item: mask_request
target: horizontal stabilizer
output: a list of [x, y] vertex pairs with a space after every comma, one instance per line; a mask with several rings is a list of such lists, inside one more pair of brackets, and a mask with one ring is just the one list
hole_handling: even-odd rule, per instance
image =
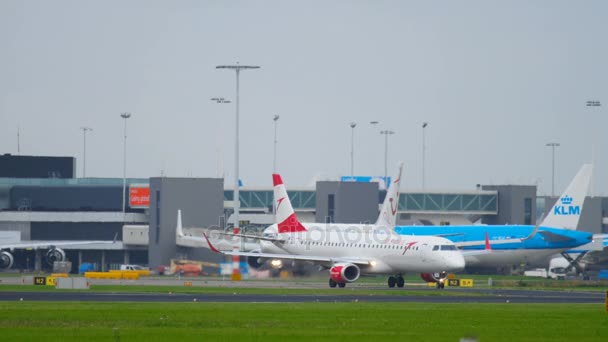
[[554, 233], [547, 231], [539, 231], [538, 234], [542, 235], [544, 240], [550, 242], [565, 242], [574, 240], [573, 238], [563, 235]]

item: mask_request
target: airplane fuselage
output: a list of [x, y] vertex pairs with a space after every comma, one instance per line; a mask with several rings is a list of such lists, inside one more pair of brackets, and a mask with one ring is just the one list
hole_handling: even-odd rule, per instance
[[510, 265], [526, 264], [530, 266], [546, 266], [551, 256], [590, 242], [593, 238], [591, 233], [573, 230], [552, 228], [540, 226], [536, 234], [531, 239], [525, 239], [533, 233], [535, 227], [531, 225], [478, 225], [474, 226], [398, 226], [394, 229], [397, 234], [409, 236], [426, 235], [443, 236], [456, 244], [461, 245], [463, 250], [480, 250], [485, 248], [485, 239], [486, 231], [492, 249], [492, 253], [464, 257], [468, 266], [491, 267], [499, 267]]
[[276, 234], [276, 225], [271, 226], [265, 230], [264, 236], [276, 236], [285, 241], [279, 242], [261, 241], [261, 251], [265, 253], [309, 255], [343, 259], [373, 259], [373, 263], [360, 269], [363, 274], [402, 274], [408, 272], [427, 272], [458, 271], [464, 269], [464, 258], [453, 243], [445, 238], [428, 236], [404, 236], [385, 229], [374, 229], [374, 226], [368, 225], [333, 224], [329, 226], [323, 226], [316, 224], [304, 224], [307, 230], [303, 232]]

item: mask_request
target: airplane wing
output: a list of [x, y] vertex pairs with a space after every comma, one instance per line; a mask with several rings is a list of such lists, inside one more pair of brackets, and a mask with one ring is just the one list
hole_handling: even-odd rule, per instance
[[229, 251], [221, 251], [214, 247], [210, 241], [206, 234], [202, 233], [207, 241], [209, 247], [213, 252], [220, 253], [226, 255], [267, 258], [272, 259], [282, 259], [297, 260], [317, 262], [348, 262], [356, 264], [365, 265], [369, 265], [372, 261], [371, 259], [340, 257], [333, 258], [324, 256], [311, 256], [288, 254], [261, 253], [251, 252]]
[[37, 248], [46, 249], [55, 247], [68, 246], [88, 245], [93, 244], [112, 244], [116, 242], [116, 240], [112, 241], [104, 240], [98, 241], [40, 241], [20, 242], [8, 244], [4, 244], [0, 245], [0, 249], [39, 249]]
[[444, 234], [437, 234], [433, 236], [440, 237], [444, 237], [459, 236], [463, 236], [466, 234], [462, 233], [448, 233]]
[[[459, 248], [473, 246], [482, 245], [486, 241], [478, 240], [476, 241], [465, 241], [457, 242], [453, 241], [455, 245]], [[502, 239], [492, 240], [492, 244], [501, 244], [514, 243], [518, 243], [522, 242], [522, 238], [515, 238], [513, 239]], [[464, 236], [464, 233], [448, 233], [444, 234], [437, 234], [432, 236], [442, 237]]]
[[[485, 241], [481, 240], [477, 240], [479, 241], [472, 241], [454, 242], [455, 245], [459, 248], [474, 246], [483, 245], [485, 244]], [[491, 240], [492, 245], [500, 244], [515, 243], [521, 243], [522, 239], [517, 238], [515, 239], [507, 239], [495, 240]]]
[[[489, 236], [488, 232], [486, 231], [484, 243], [484, 247], [485, 246], [483, 250], [463, 250], [461, 249], [461, 252], [464, 257], [471, 256], [483, 255], [492, 253], [492, 248], [490, 243]], [[505, 240], [497, 240], [500, 241], [507, 241]], [[459, 245], [458, 248], [461, 248]]]
[[482, 249], [484, 250], [460, 250], [461, 254], [465, 257], [469, 256], [486, 255], [492, 253], [492, 250]]

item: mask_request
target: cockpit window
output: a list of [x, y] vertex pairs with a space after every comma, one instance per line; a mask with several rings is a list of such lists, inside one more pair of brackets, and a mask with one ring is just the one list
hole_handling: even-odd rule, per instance
[[457, 250], [456, 246], [454, 245], [441, 245], [441, 250], [444, 251], [453, 251]]
[[439, 246], [438, 245], [434, 245], [432, 250], [435, 251], [439, 250]]

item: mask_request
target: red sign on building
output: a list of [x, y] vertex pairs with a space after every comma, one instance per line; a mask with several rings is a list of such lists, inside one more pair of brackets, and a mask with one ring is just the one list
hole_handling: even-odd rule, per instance
[[148, 186], [144, 186], [132, 185], [129, 189], [129, 206], [132, 208], [148, 208], [150, 203], [150, 194]]

